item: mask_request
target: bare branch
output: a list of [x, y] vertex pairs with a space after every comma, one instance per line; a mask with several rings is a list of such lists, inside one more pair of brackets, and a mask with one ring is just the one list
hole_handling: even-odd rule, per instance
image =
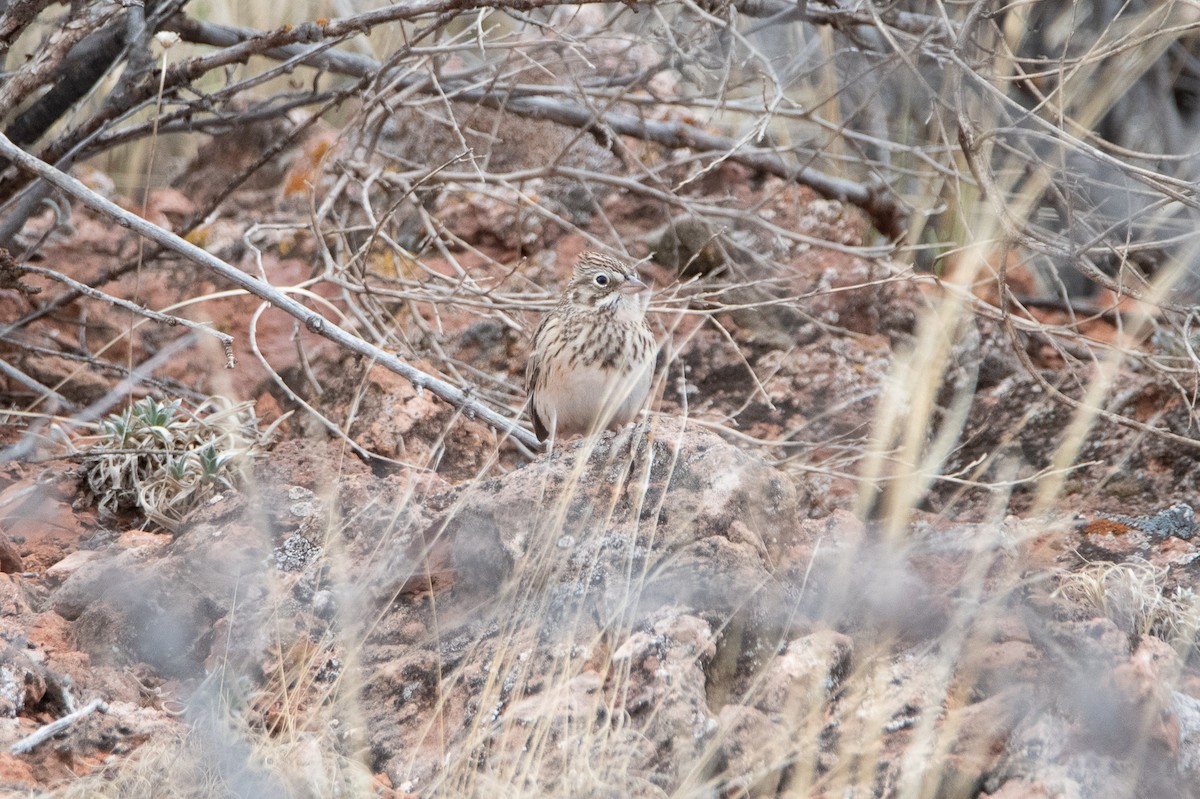
[[27, 753], [93, 712], [108, 713], [108, 707], [102, 700], [96, 699], [83, 707], [38, 729], [38, 730], [13, 744], [10, 748], [10, 752], [15, 755]]
[[542, 448], [536, 437], [511, 420], [480, 404], [459, 388], [421, 371], [379, 348], [349, 333], [322, 315], [306, 307], [268, 284], [241, 271], [196, 246], [102, 198], [79, 181], [26, 153], [0, 133], [0, 154], [8, 158], [21, 168], [37, 175], [101, 214], [201, 266], [222, 276], [227, 280], [290, 314], [302, 322], [309, 331], [322, 336], [356, 353], [379, 363], [408, 380], [420, 391], [427, 390], [463, 412], [469, 418], [478, 418], [502, 434], [511, 436], [536, 452]]
[[25, 65], [0, 86], [0, 117], [6, 116], [13, 107], [44, 82], [48, 76], [54, 73], [69, 50], [77, 43], [102, 26], [121, 9], [118, 2], [84, 3], [81, 13], [56, 29], [31, 62]]
[[58, 272], [51, 270], [22, 263], [18, 268], [32, 274], [37, 274], [62, 283], [80, 294], [102, 301], [152, 320], [172, 326], [181, 325], [197, 332], [212, 336], [220, 342], [226, 358], [226, 368], [234, 368], [236, 361], [233, 350], [233, 337], [214, 329], [208, 323], [198, 323], [188, 319], [151, 310], [132, 302], [113, 296], [74, 280]]
[[0, 18], [0, 58], [7, 53], [12, 43], [49, 3], [49, 0], [14, 0], [8, 4]]
[[[451, 99], [476, 103], [533, 119], [544, 119], [592, 133], [600, 140], [611, 140], [613, 136], [628, 136], [673, 148], [716, 153], [753, 169], [810, 187], [824, 197], [850, 203], [866, 211], [876, 228], [894, 241], [902, 237], [907, 226], [907, 214], [886, 184], [865, 185], [826, 174], [809, 166], [791, 166], [778, 153], [738, 148], [734, 140], [680, 121], [664, 122], [613, 111], [597, 111], [575, 102], [547, 96], [554, 87], [539, 87], [538, 92], [497, 91], [449, 83], [437, 88], [424, 75], [404, 79], [402, 87], [413, 86], [423, 93], [436, 95], [443, 91]], [[250, 30], [217, 25], [178, 17], [172, 23], [177, 31], [194, 41], [223, 44], [231, 41], [254, 42], [264, 35]], [[314, 64], [334, 72], [361, 77], [376, 75], [384, 68], [382, 64], [366, 57], [331, 53], [314, 56]], [[261, 54], [272, 58], [291, 59], [298, 57], [297, 47], [292, 46], [265, 50]]]
[[0, 358], [0, 373], [32, 390], [40, 397], [48, 397], [65, 409], [70, 410], [74, 409], [75, 404], [56, 391], [44, 385]]
[[663, 122], [616, 112], [597, 113], [581, 105], [539, 96], [511, 97], [480, 89], [471, 89], [454, 94], [456, 99], [473, 100], [487, 106], [538, 119], [547, 119], [589, 131], [602, 138], [611, 138], [612, 134], [631, 136], [673, 148], [685, 148], [700, 152], [720, 153], [725, 158], [753, 169], [810, 187], [826, 198], [835, 199], [855, 205], [867, 212], [876, 228], [890, 238], [899, 239], [907, 227], [907, 214], [884, 185], [867, 186], [823, 173], [808, 166], [792, 167], [779, 155], [772, 152], [739, 150], [734, 140], [679, 121]]

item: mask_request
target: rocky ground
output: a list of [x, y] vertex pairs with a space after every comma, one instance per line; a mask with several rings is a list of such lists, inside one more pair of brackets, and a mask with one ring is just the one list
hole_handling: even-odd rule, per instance
[[[35, 449], [0, 469], [0, 790], [70, 796], [707, 796], [1151, 797], [1200, 795], [1200, 671], [1197, 666], [1195, 505], [1200, 474], [1191, 396], [1177, 378], [1134, 361], [1118, 376], [1105, 409], [1142, 427], [1102, 418], [1087, 430], [1073, 470], [1056, 472], [1055, 454], [1091, 375], [1086, 344], [973, 317], [939, 386], [931, 436], [952, 424], [955, 390], [971, 399], [941, 480], [906, 497], [884, 486], [873, 496], [857, 480], [894, 360], [919, 340], [919, 319], [943, 297], [934, 280], [839, 249], [764, 243], [754, 229], [724, 231], [735, 267], [713, 273], [725, 259], [657, 202], [614, 191], [583, 227], [598, 237], [614, 221], [634, 255], [672, 251], [644, 268], [661, 289], [654, 323], [675, 343], [653, 412], [640, 427], [535, 458], [384, 369], [343, 354], [272, 309], [248, 332], [259, 305], [186, 264], [162, 258], [105, 289], [155, 308], [213, 293], [193, 314], [236, 336], [237, 369], [203, 338], [159, 367], [151, 392], [192, 402], [211, 393], [253, 402], [259, 429], [280, 422], [246, 463], [244, 476], [171, 524], [153, 523], [131, 501], [105, 506], [86, 480], [91, 432], [42, 416], [7, 416], [0, 445], [15, 445], [31, 428], [43, 436]], [[118, 371], [70, 357], [100, 353], [115, 366], [155, 353], [177, 334], [95, 303], [73, 305], [26, 328], [32, 348], [4, 344], [0, 354], [80, 408], [107, 396]], [[396, 304], [391, 321], [410, 332], [409, 359], [428, 369], [470, 375], [516, 404], [537, 302], [498, 315], [451, 302]], [[516, 220], [484, 195], [444, 193], [434, 206], [474, 271], [502, 288], [558, 287], [586, 239], [537, 220]], [[727, 190], [730, 203], [824, 242], [861, 245], [866, 227], [852, 210], [724, 164], [696, 192]], [[278, 285], [297, 285], [320, 271], [317, 244], [300, 236], [257, 237], [236, 210], [197, 234], [204, 245]], [[70, 230], [53, 232], [40, 262], [89, 282], [136, 251], [129, 234], [78, 210]], [[232, 205], [294, 218], [300, 201], [286, 190], [321, 141], [319, 132], [277, 174], [245, 186]], [[234, 169], [215, 146], [172, 188], [151, 194], [145, 216], [170, 227], [199, 203], [197, 177]], [[95, 699], [105, 704], [28, 752], [10, 753], [16, 741]], [[18, 319], [60, 288], [24, 278], [41, 296], [0, 288], [0, 320]], [[768, 250], [787, 271], [765, 275], [736, 253]], [[353, 298], [325, 280], [310, 289], [344, 312]], [[21, 385], [0, 383], [5, 408], [31, 404]], [[343, 426], [349, 440], [331, 434], [295, 398]], [[1099, 319], [1087, 334], [1111, 339], [1112, 323]], [[433, 253], [425, 266], [447, 275], [451, 266]], [[714, 300], [703, 292], [718, 281], [733, 285]]]

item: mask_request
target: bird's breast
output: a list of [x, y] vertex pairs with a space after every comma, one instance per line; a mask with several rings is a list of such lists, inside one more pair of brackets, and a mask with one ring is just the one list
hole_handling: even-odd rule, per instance
[[543, 419], [552, 420], [558, 437], [626, 424], [631, 421], [646, 401], [651, 381], [654, 361], [654, 343], [648, 331], [616, 325], [608, 330], [592, 330], [590, 335], [575, 339], [575, 346], [565, 346], [549, 357], [535, 394], [536, 410]]

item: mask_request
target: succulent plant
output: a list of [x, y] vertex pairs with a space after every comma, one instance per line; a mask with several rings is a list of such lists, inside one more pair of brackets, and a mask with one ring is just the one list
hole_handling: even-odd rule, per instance
[[148, 396], [98, 423], [96, 434], [85, 439], [82, 449], [85, 459], [84, 477], [103, 515], [135, 509], [143, 513], [149, 521], [174, 531], [189, 513], [219, 491], [234, 489], [240, 480], [240, 472], [254, 450], [266, 436], [258, 431], [250, 402], [234, 403], [223, 397], [210, 397], [193, 410], [186, 409], [180, 399], [164, 401]]

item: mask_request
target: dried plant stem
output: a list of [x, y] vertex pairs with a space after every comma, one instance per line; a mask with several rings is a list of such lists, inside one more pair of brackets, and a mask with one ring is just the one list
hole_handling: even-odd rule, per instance
[[15, 755], [27, 753], [78, 721], [94, 712], [107, 713], [109, 707], [101, 700], [97, 699], [81, 708], [46, 725], [12, 745], [9, 751]]
[[49, 182], [95, 211], [113, 219], [118, 225], [128, 228], [222, 277], [302, 321], [308, 330], [324, 337], [355, 353], [377, 362], [408, 380], [420, 391], [426, 389], [472, 418], [478, 418], [502, 434], [511, 436], [532, 450], [540, 451], [542, 447], [535, 437], [512, 420], [478, 403], [459, 388], [422, 371], [352, 334], [261, 280], [247, 274], [198, 247], [102, 198], [79, 181], [20, 149], [0, 133], [0, 154], [21, 168]]
[[13, 41], [15, 41], [22, 31], [31, 24], [40, 12], [49, 4], [49, 0], [14, 0], [6, 4], [5, 12], [0, 17], [0, 56], [7, 54]]
[[0, 360], [0, 373], [25, 386], [41, 396], [50, 398], [60, 405], [64, 409], [71, 410], [75, 408], [75, 404], [53, 389], [43, 385], [28, 375], [3, 360]]
[[18, 267], [29, 273], [43, 276], [62, 283], [80, 294], [114, 305], [150, 319], [172, 326], [181, 325], [195, 331], [209, 335], [219, 340], [226, 358], [226, 368], [233, 368], [236, 364], [233, 348], [234, 337], [216, 330], [206, 323], [195, 322], [182, 317], [166, 314], [146, 308], [133, 302], [110, 295], [74, 280], [56, 271], [25, 264]]
[[[194, 345], [198, 339], [196, 333], [186, 333], [161, 349], [151, 357], [136, 367], [102, 397], [63, 422], [67, 429], [76, 428], [92, 423], [123, 399], [138, 385], [148, 381], [153, 372], [184, 350]], [[31, 430], [18, 442], [0, 452], [0, 464], [26, 459], [35, 451], [38, 435]]]
[[179, 353], [195, 345], [198, 339], [194, 333], [188, 333], [173, 341], [133, 369], [128, 376], [119, 382], [103, 396], [72, 417], [72, 423], [77, 426], [87, 424], [98, 419], [105, 413], [123, 399], [138, 385], [161, 366], [168, 362]]
[[[883, 184], [866, 185], [827, 174], [807, 166], [793, 166], [779, 153], [742, 147], [735, 140], [680, 121], [657, 121], [638, 115], [594, 109], [583, 104], [549, 96], [549, 87], [538, 87], [536, 92], [499, 91], [488, 88], [455, 87], [452, 83], [436, 86], [421, 75], [404, 80], [425, 94], [444, 94], [449, 99], [478, 104], [529, 118], [549, 120], [590, 133], [602, 140], [612, 141], [618, 136], [628, 136], [674, 149], [685, 148], [700, 152], [721, 153], [723, 158], [758, 171], [808, 186], [827, 198], [848, 202], [866, 211], [877, 229], [895, 241], [902, 237], [908, 225], [907, 212], [893, 197], [889, 188]], [[173, 22], [174, 29], [186, 38], [199, 43], [223, 44], [239, 40], [239, 45], [261, 41], [266, 33], [180, 18]], [[381, 74], [385, 65], [363, 56], [328, 53], [314, 54], [315, 64], [332, 72], [361, 78]], [[293, 45], [259, 51], [262, 55], [280, 60], [299, 59], [302, 52]], [[504, 7], [546, 6], [558, 4], [552, 2], [518, 3], [507, 2]]]

